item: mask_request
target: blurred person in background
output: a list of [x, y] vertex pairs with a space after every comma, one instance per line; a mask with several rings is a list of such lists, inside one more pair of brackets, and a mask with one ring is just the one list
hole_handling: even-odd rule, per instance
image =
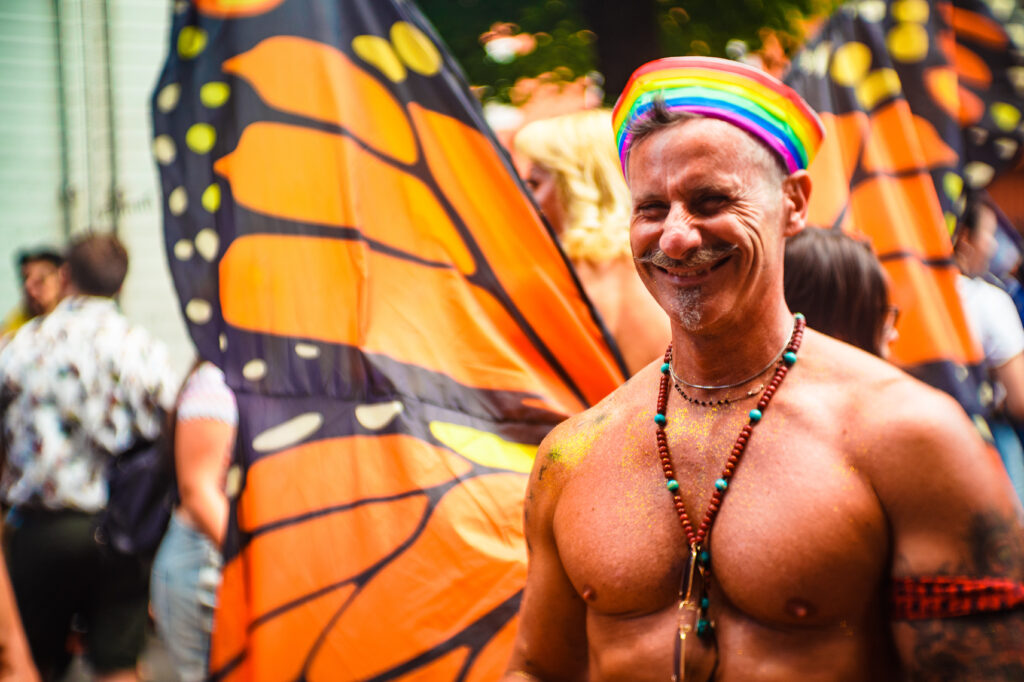
[[117, 553], [95, 532], [108, 499], [107, 464], [141, 439], [156, 439], [160, 433], [174, 392], [165, 347], [143, 329], [129, 322], [112, 299], [120, 290], [128, 269], [128, 254], [115, 235], [88, 234], [75, 240], [67, 251], [65, 296], [49, 314], [30, 320], [0, 352], [0, 427], [3, 461], [0, 495], [7, 508], [7, 562], [13, 589], [34, 660], [44, 680], [61, 679], [71, 660], [67, 644], [73, 618], [83, 619], [87, 659], [102, 682], [126, 682], [137, 679], [136, 665], [145, 641], [148, 599], [148, 567], [139, 557]]
[[986, 415], [995, 442], [1019, 497], [1024, 501], [1024, 450], [1012, 424], [1024, 424], [1024, 330], [1014, 302], [1008, 293], [985, 279], [997, 246], [996, 235], [997, 217], [987, 193], [971, 193], [954, 238], [954, 258], [961, 272], [956, 284], [971, 333], [981, 344], [983, 355], [983, 368], [990, 378], [992, 390], [986, 401], [991, 408], [991, 415]]
[[33, 317], [51, 312], [60, 299], [64, 285], [61, 275], [61, 267], [65, 260], [57, 250], [49, 248], [23, 251], [17, 255], [16, 260], [21, 280], [22, 298], [17, 307], [10, 312], [0, 325], [0, 347], [13, 336], [16, 331]]
[[869, 243], [854, 238], [838, 230], [808, 228], [787, 240], [784, 258], [784, 293], [789, 309], [805, 314], [810, 327], [885, 359], [889, 358], [891, 344], [899, 337], [895, 328], [899, 311], [891, 301], [885, 274]]
[[996, 243], [995, 251], [989, 263], [986, 280], [1005, 290], [1014, 302], [1019, 315], [1024, 323], [1024, 289], [1021, 278], [1022, 274], [1021, 266], [1024, 261], [1024, 237], [1017, 230], [1008, 216], [989, 198], [985, 205], [994, 212], [996, 217], [995, 239]]
[[514, 138], [514, 151], [525, 163], [521, 175], [573, 265], [586, 292], [618, 346], [631, 374], [660, 357], [669, 338], [669, 328], [661, 310], [647, 292], [634, 267], [629, 244], [629, 220], [632, 204], [630, 195], [622, 176], [611, 127], [611, 112], [606, 109], [591, 109], [532, 122], [520, 130]]
[[220, 580], [221, 558], [220, 551], [228, 521], [228, 501], [224, 486], [237, 426], [237, 408], [234, 395], [225, 382], [223, 372], [212, 363], [200, 362], [188, 376], [176, 403], [173, 450], [180, 503], [176, 508], [154, 561], [151, 584], [151, 600], [158, 633], [166, 645], [181, 682], [195, 682], [206, 679], [216, 593]]

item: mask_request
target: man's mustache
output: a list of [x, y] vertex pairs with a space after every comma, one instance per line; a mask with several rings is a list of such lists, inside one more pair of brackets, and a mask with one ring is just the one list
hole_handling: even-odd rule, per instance
[[717, 262], [734, 251], [737, 247], [733, 245], [721, 245], [717, 246], [702, 247], [692, 252], [683, 259], [675, 259], [668, 256], [658, 247], [653, 247], [641, 256], [636, 258], [635, 261], [642, 264], [650, 264], [663, 269], [693, 269]]

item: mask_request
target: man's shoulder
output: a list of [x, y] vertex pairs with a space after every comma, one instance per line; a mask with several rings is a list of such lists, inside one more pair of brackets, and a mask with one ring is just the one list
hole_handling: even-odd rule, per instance
[[111, 299], [108, 305], [102, 305], [103, 301], [95, 301], [93, 307], [71, 312], [72, 315], [78, 315], [82, 333], [91, 335], [95, 339], [98, 350], [115, 352], [120, 360], [127, 361], [134, 359], [139, 355], [166, 354], [166, 348], [162, 341], [151, 333], [148, 329], [125, 314]]
[[[645, 405], [653, 417], [654, 398], [657, 392], [657, 368], [653, 363], [639, 372], [592, 407], [569, 417], [553, 429], [543, 441], [538, 452], [538, 457], [568, 470], [581, 463], [596, 449], [625, 438], [632, 422], [642, 415]], [[644, 397], [649, 405], [641, 403]]]
[[143, 326], [127, 316], [113, 299], [102, 297], [83, 297], [63, 301], [48, 317], [41, 332], [56, 345], [63, 347], [74, 357], [87, 357], [105, 367], [116, 368], [119, 375], [159, 375], [165, 372], [169, 355], [166, 345]]
[[798, 355], [799, 362], [811, 382], [843, 389], [844, 393], [858, 399], [861, 391], [868, 391], [881, 398], [904, 392], [930, 392], [934, 390], [886, 360], [824, 334], [809, 329], [802, 347]]
[[[841, 364], [828, 372], [822, 372], [812, 380], [820, 382], [817, 395], [826, 396], [837, 431], [842, 433], [851, 457], [874, 477], [920, 477], [947, 470], [951, 467], [969, 466], [984, 454], [984, 445], [976, 428], [960, 404], [946, 393], [924, 383], [885, 361], [826, 338], [819, 348], [828, 352], [832, 361]], [[809, 364], [826, 362], [821, 358], [808, 358]]]
[[802, 378], [809, 387], [816, 407], [837, 423], [858, 431], [867, 439], [876, 436], [884, 438], [918, 437], [920, 433], [942, 433], [951, 429], [955, 431], [970, 423], [960, 405], [949, 395], [919, 380], [883, 359], [816, 332], [807, 335], [806, 352], [801, 352], [799, 362], [803, 367]]

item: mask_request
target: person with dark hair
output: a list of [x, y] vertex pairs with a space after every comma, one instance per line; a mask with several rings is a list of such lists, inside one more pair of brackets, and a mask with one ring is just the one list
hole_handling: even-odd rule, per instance
[[630, 79], [613, 113], [621, 164], [632, 195], [630, 242], [639, 275], [670, 321], [672, 341], [664, 354], [595, 406], [557, 426], [539, 446], [524, 501], [524, 524], [529, 560], [514, 649], [505, 680], [894, 680], [898, 679], [1019, 680], [1024, 667], [1024, 515], [1000, 464], [990, 456], [963, 409], [950, 397], [870, 354], [812, 330], [787, 306], [783, 293], [784, 243], [805, 228], [812, 185], [808, 169], [825, 129], [807, 103], [781, 81], [743, 64], [713, 58], [676, 57], [644, 64]]
[[128, 253], [117, 237], [111, 234], [93, 234], [86, 238], [74, 241], [68, 248], [67, 257], [69, 284], [77, 294], [109, 298], [115, 297], [120, 290], [128, 270]]
[[1024, 328], [1012, 298], [1006, 291], [985, 279], [996, 247], [997, 215], [986, 192], [974, 192], [969, 195], [963, 216], [954, 237], [954, 258], [962, 273], [957, 280], [957, 287], [969, 329], [982, 346], [983, 368], [988, 376], [992, 390], [987, 395], [989, 412], [986, 416], [997, 448], [1019, 497], [1024, 501], [1024, 449], [1011, 423], [1024, 424]]
[[110, 461], [140, 440], [158, 438], [174, 393], [165, 347], [125, 318], [114, 300], [127, 271], [127, 253], [114, 235], [88, 234], [73, 241], [68, 250], [66, 297], [47, 315], [30, 320], [0, 353], [0, 453], [3, 457], [0, 497], [10, 510], [7, 519], [7, 561], [13, 588], [35, 664], [46, 681], [60, 678], [70, 662], [67, 641], [73, 615], [80, 615], [86, 623], [86, 655], [101, 680], [132, 680], [144, 642], [147, 621], [148, 571], [138, 557], [118, 554], [95, 532], [108, 498], [107, 468]]
[[958, 282], [958, 290], [971, 331], [981, 343], [987, 369], [1000, 387], [997, 391], [997, 403], [1004, 403], [1006, 413], [1018, 421], [1024, 421], [1024, 330], [1011, 298], [1005, 291], [985, 279], [996, 247], [996, 215], [986, 194], [973, 193], [969, 198], [954, 238], [954, 258], [961, 272]]
[[16, 308], [10, 312], [0, 325], [0, 346], [29, 320], [39, 315], [48, 313], [55, 307], [61, 296], [64, 284], [61, 275], [61, 267], [64, 262], [63, 256], [55, 250], [50, 248], [20, 251], [15, 260], [20, 274], [22, 291], [22, 300]]
[[890, 345], [896, 338], [895, 326], [899, 310], [891, 303], [885, 275], [869, 243], [854, 238], [840, 231], [808, 228], [786, 241], [784, 261], [784, 294], [789, 309], [805, 314], [809, 327], [883, 358], [888, 358]]

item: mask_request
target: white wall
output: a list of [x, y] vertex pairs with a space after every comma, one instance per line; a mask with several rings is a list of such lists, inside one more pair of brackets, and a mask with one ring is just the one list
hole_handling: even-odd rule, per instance
[[17, 272], [13, 262], [14, 255], [20, 248], [59, 243], [63, 240], [63, 210], [61, 204], [61, 127], [58, 104], [58, 87], [53, 4], [42, 0], [0, 0], [0, 318], [16, 305], [20, 297]]
[[[151, 156], [150, 95], [166, 57], [171, 3], [160, 0], [85, 0], [0, 0], [0, 316], [17, 304], [19, 293], [12, 258], [17, 249], [42, 243], [63, 244], [66, 226], [72, 235], [82, 229], [116, 229], [131, 254], [131, 267], [120, 301], [126, 313], [168, 344], [176, 370], [182, 376], [191, 364], [193, 349], [188, 339], [170, 279], [164, 251], [157, 170]], [[109, 36], [109, 61], [104, 39]], [[112, 200], [112, 186], [118, 199]]]

